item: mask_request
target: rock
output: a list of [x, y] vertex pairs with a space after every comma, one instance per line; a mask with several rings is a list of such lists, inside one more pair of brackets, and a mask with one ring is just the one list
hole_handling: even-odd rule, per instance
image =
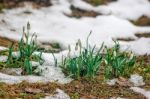
[[139, 74], [133, 74], [135, 75], [131, 75], [130, 79], [128, 80], [133, 83], [134, 86], [142, 86], [146, 84], [143, 82], [143, 77], [138, 75]]

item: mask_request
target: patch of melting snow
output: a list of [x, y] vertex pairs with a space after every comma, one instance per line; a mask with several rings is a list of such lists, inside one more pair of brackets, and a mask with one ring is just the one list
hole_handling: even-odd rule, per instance
[[0, 62], [6, 62], [8, 58], [8, 56], [1, 55], [0, 58]]
[[115, 85], [117, 81], [117, 79], [111, 79], [113, 80], [108, 80], [106, 83], [111, 86]]
[[[25, 81], [33, 83], [36, 82], [55, 82], [55, 81], [59, 83], [70, 83], [68, 82], [72, 81], [72, 79], [67, 77], [66, 78], [62, 71], [60, 67], [54, 66], [54, 62], [53, 59], [54, 61], [52, 54], [43, 53], [44, 54], [41, 56], [46, 56], [42, 59], [47, 59], [48, 62], [44, 63], [45, 64], [40, 66], [37, 62], [35, 62], [31, 61], [31, 63], [35, 66], [39, 65], [38, 66], [37, 71], [38, 71], [42, 70], [41, 75], [42, 76], [35, 76], [31, 75], [27, 76], [17, 76], [9, 75], [1, 73], [0, 74], [0, 82], [11, 83], [11, 84], [16, 83], [20, 83], [20, 82], [25, 80]], [[59, 57], [56, 53], [57, 59], [60, 61], [61, 58], [58, 58]], [[16, 57], [18, 56], [17, 54]]]
[[[36, 82], [56, 82], [64, 84], [64, 83], [68, 83], [73, 80], [72, 79], [67, 77], [66, 78], [62, 71], [60, 67], [58, 66], [54, 66], [54, 58], [52, 54], [48, 53], [44, 53], [43, 52], [42, 57], [45, 61], [46, 62], [42, 65], [38, 64], [37, 62], [31, 61], [31, 62], [33, 66], [37, 66], [37, 69], [33, 72], [37, 72], [41, 71], [41, 76], [35, 76], [31, 75], [25, 76], [17, 76], [9, 75], [1, 73], [0, 74], [0, 82], [10, 83], [11, 84], [15, 83], [19, 83], [25, 80], [25, 81], [33, 83]], [[60, 53], [62, 54], [58, 54], [56, 53], [55, 55], [59, 63], [62, 59], [61, 60], [62, 56], [62, 55], [66, 56], [68, 52], [64, 51], [66, 52]], [[0, 60], [2, 61], [6, 61], [7, 59], [6, 55], [4, 58], [4, 56], [0, 56]], [[18, 57], [18, 52], [14, 52], [13, 55], [14, 57]], [[39, 54], [39, 52], [35, 53], [33, 54]], [[72, 52], [74, 52], [73, 50]]]
[[30, 62], [34, 68], [35, 67], [40, 66], [40, 63], [39, 62], [31, 61]]
[[7, 50], [7, 48], [2, 46], [0, 46], [0, 51]]
[[133, 86], [142, 86], [146, 84], [143, 82], [143, 77], [138, 75], [139, 74], [133, 74], [135, 75], [131, 75], [130, 80], [129, 78], [130, 82], [131, 82], [135, 85]]
[[148, 91], [144, 89], [137, 87], [131, 87], [131, 89], [135, 92], [143, 94], [143, 95], [149, 99], [150, 99], [150, 91]]
[[58, 68], [53, 66], [52, 67], [48, 66], [44, 66], [46, 67], [48, 71], [47, 73], [43, 73], [42, 76], [36, 76], [32, 75], [24, 76], [17, 76], [9, 75], [1, 73], [0, 74], [0, 82], [3, 82], [11, 84], [19, 83], [23, 81], [26, 81], [31, 83], [40, 82], [44, 82], [42, 83], [49, 82], [56, 82], [64, 84], [64, 83], [68, 83], [73, 80], [70, 78], [66, 78], [62, 72], [61, 69]]
[[[132, 83], [134, 85], [133, 86], [138, 87], [136, 86], [141, 86], [145, 85], [144, 80], [143, 82], [143, 77], [137, 74], [135, 74], [131, 75], [131, 77], [129, 79], [129, 80], [123, 78], [122, 81], [124, 79], [125, 80], [127, 80], [125, 81], [129, 83], [124, 83], [126, 84], [130, 83], [128, 84]], [[120, 79], [121, 81], [121, 79], [117, 78], [119, 79], [115, 78], [114, 79], [108, 80], [106, 83], [111, 86], [115, 85]], [[133, 85], [131, 85], [129, 85], [131, 86]], [[128, 81], [129, 81], [130, 82], [128, 82]], [[121, 83], [120, 82], [120, 84], [121, 84]]]
[[73, 5], [78, 8], [85, 10], [91, 10], [95, 11], [99, 13], [106, 14], [112, 14], [119, 17], [131, 20], [136, 20], [142, 16], [144, 16], [142, 15], [146, 16], [150, 17], [149, 8], [150, 10], [150, 2], [147, 0], [117, 0], [116, 2], [112, 2], [106, 5], [101, 5], [97, 7], [95, 7], [81, 0], [73, 0]]
[[51, 96], [47, 96], [44, 98], [41, 99], [70, 99], [69, 95], [66, 94], [66, 92], [65, 94], [63, 90], [57, 89], [56, 90], [57, 93]]

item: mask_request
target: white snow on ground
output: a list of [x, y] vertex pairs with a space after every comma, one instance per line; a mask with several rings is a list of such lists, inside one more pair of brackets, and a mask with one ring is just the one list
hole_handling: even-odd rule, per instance
[[[90, 31], [91, 29], [93, 32], [90, 38], [90, 40], [91, 44], [96, 45], [94, 44], [100, 45], [103, 41], [108, 45], [112, 45], [112, 38], [123, 37], [128, 37], [137, 39], [134, 34], [139, 32], [140, 33], [150, 32], [150, 27], [139, 27], [135, 26], [130, 22], [126, 19], [122, 18], [123, 17], [128, 17], [128, 18], [132, 17], [135, 19], [140, 16], [144, 15], [149, 16], [150, 12], [149, 9], [150, 5], [148, 1], [146, 0], [120, 0], [117, 2], [111, 3], [107, 5], [106, 6], [107, 10], [110, 7], [114, 9], [114, 13], [112, 13], [108, 15], [100, 15], [95, 18], [92, 18], [84, 17], [80, 19], [72, 18], [65, 16], [64, 13], [70, 14], [69, 13], [71, 12], [69, 8], [71, 4], [73, 4], [79, 7], [89, 10], [94, 8], [95, 9], [99, 9], [105, 5], [97, 7], [99, 8], [96, 8], [80, 0], [55, 0], [57, 1], [53, 1], [54, 5], [50, 7], [36, 10], [28, 6], [23, 8], [19, 8], [10, 10], [6, 10], [4, 14], [1, 14], [0, 19], [1, 20], [5, 20], [5, 22], [1, 22], [0, 27], [0, 36], [2, 36], [18, 40], [21, 37], [22, 33], [22, 26], [23, 26], [28, 22], [26, 21], [30, 21], [32, 28], [32, 32], [37, 32], [38, 38], [41, 41], [55, 41], [60, 43], [64, 45], [64, 46], [68, 46], [68, 44], [74, 44], [76, 40], [80, 38], [82, 40], [80, 41], [85, 41], [86, 38]], [[136, 40], [134, 44], [126, 43], [125, 47], [130, 45], [130, 47], [135, 53], [140, 54], [150, 53], [149, 49], [150, 43], [149, 45], [149, 40], [144, 39], [140, 40]], [[28, 11], [33, 12], [30, 14], [26, 14], [23, 12]], [[115, 13], [121, 13], [121, 16], [120, 15]], [[134, 6], [136, 8], [136, 12], [134, 8]], [[124, 12], [129, 12], [128, 14]], [[125, 16], [127, 15], [132, 15], [130, 16]], [[138, 49], [141, 48], [144, 47], [143, 49]], [[106, 11], [102, 9], [103, 11], [108, 12]], [[17, 31], [12, 31], [12, 30], [16, 30]], [[130, 5], [135, 4], [132, 6]], [[120, 9], [117, 8], [120, 7]]]
[[132, 74], [129, 80], [131, 82], [135, 85], [133, 86], [142, 86], [146, 84], [143, 82], [143, 77], [137, 74], [133, 74], [133, 76]]
[[100, 13], [104, 14], [109, 15], [111, 14], [116, 16], [119, 17], [131, 20], [136, 20], [142, 16], [146, 16], [150, 17], [150, 10], [149, 12], [150, 6], [150, 2], [147, 0], [119, 0], [116, 2], [109, 3], [108, 5], [103, 5], [95, 7], [81, 0], [73, 0], [72, 6], [73, 5], [78, 8], [85, 10], [92, 10], [97, 12]]
[[7, 48], [0, 46], [0, 51], [7, 50]]
[[[118, 0], [117, 2], [109, 3], [108, 5], [104, 5], [96, 7], [90, 5], [80, 0], [53, 0], [53, 6], [46, 8], [38, 9], [33, 9], [29, 6], [22, 8], [17, 8], [9, 10], [5, 10], [4, 14], [0, 14], [0, 36], [6, 37], [14, 39], [19, 40], [22, 34], [22, 27], [29, 21], [31, 24], [32, 32], [37, 32], [38, 40], [43, 41], [47, 41], [49, 42], [54, 41], [59, 43], [67, 49], [68, 43], [74, 46], [75, 42], [79, 39], [84, 43], [91, 29], [93, 32], [90, 38], [90, 44], [99, 46], [103, 42], [111, 47], [113, 43], [112, 38], [116, 38], [120, 37], [125, 38], [129, 37], [135, 39], [135, 41], [129, 42], [121, 42], [122, 49], [127, 49], [131, 50], [137, 54], [140, 55], [147, 53], [150, 54], [150, 38], [141, 38], [139, 39], [133, 34], [138, 33], [150, 33], [150, 27], [139, 27], [134, 25], [129, 21], [127, 19], [131, 20], [135, 20], [144, 15], [146, 16], [150, 16], [150, 2], [147, 0]], [[43, 53], [42, 57], [45, 61], [43, 68], [48, 68], [49, 73], [48, 71], [40, 76], [12, 76], [0, 73], [0, 81], [8, 83], [18, 83], [24, 80], [31, 82], [40, 82], [57, 81], [61, 83], [66, 83], [72, 80], [65, 77], [60, 68], [54, 66], [54, 60], [52, 55], [47, 53]], [[78, 19], [69, 17], [63, 14], [71, 14], [70, 5], [74, 5], [76, 7], [86, 10], [92, 10], [105, 15], [100, 15], [95, 18], [85, 17]], [[68, 52], [67, 50], [56, 54], [55, 55], [60, 63], [62, 55], [66, 56]], [[24, 11], [30, 11], [32, 14], [25, 14]], [[72, 55], [77, 55], [77, 53], [73, 51]]]
[[[29, 5], [23, 8], [17, 8], [9, 10], [5, 10], [4, 14], [0, 14], [0, 36], [6, 37], [14, 39], [19, 40], [22, 34], [22, 27], [29, 21], [31, 24], [32, 32], [37, 32], [38, 38], [41, 41], [56, 42], [61, 43], [65, 50], [70, 43], [73, 48], [77, 39], [81, 39], [82, 42], [85, 43], [86, 38], [91, 29], [93, 32], [90, 38], [90, 44], [99, 46], [103, 42], [111, 47], [113, 43], [112, 38], [116, 38], [120, 37], [122, 38], [126, 38], [130, 37], [135, 39], [135, 41], [129, 42], [120, 42], [123, 50], [127, 49], [132, 51], [139, 55], [146, 54], [144, 53], [150, 54], [150, 38], [140, 38], [135, 37], [134, 33], [150, 33], [150, 27], [139, 27], [132, 24], [129, 20], [136, 20], [142, 16], [146, 16], [150, 17], [150, 2], [147, 0], [119, 0], [116, 2], [109, 3], [108, 5], [103, 5], [95, 7], [81, 0], [52, 0], [53, 6], [45, 8], [39, 9], [33, 9]], [[54, 67], [54, 60], [52, 55], [47, 53], [43, 53], [42, 57], [45, 61], [45, 62], [42, 68], [47, 68], [48, 72], [44, 72], [41, 76], [13, 76], [0, 73], [0, 82], [4, 82], [13, 84], [14, 83], [18, 83], [24, 80], [31, 82], [42, 82], [57, 81], [60, 83], [67, 83], [71, 81], [71, 78], [66, 78], [59, 67]], [[73, 5], [78, 8], [86, 10], [92, 10], [105, 15], [100, 15], [95, 18], [85, 17], [78, 19], [69, 17], [63, 14], [71, 14], [70, 6]], [[143, 94], [150, 99], [150, 92], [144, 90], [137, 87], [133, 87], [132, 89], [137, 92], [139, 92]], [[59, 62], [61, 61], [62, 55], [67, 57], [68, 49], [56, 54], [55, 55]], [[60, 95], [52, 97], [46, 97], [46, 99], [57, 99]], [[72, 48], [72, 56], [77, 55]], [[26, 10], [32, 13], [30, 14], [25, 14]], [[0, 61], [3, 61], [4, 57], [0, 56]], [[4, 49], [3, 47], [0, 47], [0, 51]], [[63, 92], [58, 91], [59, 94]], [[66, 95], [64, 99], [66, 99]]]
[[[73, 79], [66, 77], [65, 76], [62, 72], [61, 68], [60, 67], [56, 67], [55, 64], [54, 59], [52, 54], [47, 53], [43, 53], [42, 56], [42, 57], [45, 61], [45, 63], [41, 66], [38, 65], [38, 67], [40, 70], [44, 70], [43, 71], [41, 74], [41, 76], [35, 76], [31, 75], [27, 76], [14, 76], [1, 73], [0, 74], [0, 82], [11, 83], [9, 84], [19, 83], [23, 81], [32, 82], [30, 83], [41, 82], [56, 82], [64, 84], [65, 83], [69, 83]], [[55, 56], [58, 60], [59, 63], [63, 55], [65, 58], [68, 52], [66, 51], [65, 51], [60, 54], [56, 54]], [[6, 61], [8, 57], [6, 56], [0, 56], [0, 62], [4, 62]], [[34, 65], [32, 66], [37, 66], [37, 63], [32, 61], [30, 62]], [[19, 54], [16, 51], [14, 56], [17, 57], [18, 57]], [[73, 53], [71, 53], [72, 55], [73, 57], [74, 55], [72, 54], [74, 54], [74, 51], [72, 51]], [[39, 54], [38, 52], [34, 54]]]
[[41, 76], [27, 75], [29, 76], [14, 76], [1, 73], [0, 74], [0, 82], [3, 82], [11, 84], [18, 83], [23, 82], [21, 81], [26, 81], [31, 83], [40, 82], [44, 82], [42, 83], [49, 82], [56, 82], [64, 84], [64, 83], [68, 83], [73, 79], [69, 78], [66, 78], [60, 69], [61, 68], [58, 68], [53, 66], [49, 67], [51, 66], [44, 66], [42, 67], [46, 67], [48, 71], [49, 72], [43, 72], [45, 73]]
[[135, 41], [131, 41], [130, 43], [126, 42], [120, 42], [122, 45], [122, 50], [127, 50], [125, 49], [129, 50], [132, 50], [135, 54], [139, 55], [143, 55], [146, 51], [147, 54], [150, 54], [150, 50], [149, 52], [150, 46], [150, 39], [148, 38], [141, 38]]
[[141, 88], [137, 87], [131, 87], [131, 89], [135, 92], [143, 94], [143, 95], [149, 99], [150, 99], [150, 91], [147, 91]]
[[0, 62], [6, 62], [8, 58], [8, 56], [2, 56], [1, 54], [0, 58]]
[[[146, 0], [120, 0], [116, 2], [112, 3], [109, 4], [104, 7], [105, 6], [104, 5], [96, 7], [94, 7], [80, 0], [55, 0], [57, 1], [53, 1], [53, 6], [47, 8], [37, 9], [32, 9], [32, 7], [28, 6], [27, 6], [23, 8], [17, 8], [10, 10], [6, 10], [5, 13], [0, 15], [0, 20], [2, 20], [0, 26], [0, 36], [2, 36], [10, 38], [19, 40], [22, 34], [22, 26], [23, 26], [28, 22], [26, 21], [30, 21], [32, 30], [33, 32], [37, 32], [38, 38], [41, 41], [47, 41], [51, 42], [52, 41], [58, 42], [67, 49], [68, 44], [74, 45], [77, 40], [77, 39], [81, 39], [82, 42], [85, 43], [85, 40], [91, 29], [93, 32], [90, 38], [90, 44], [99, 46], [103, 42], [111, 47], [113, 43], [112, 38], [123, 37], [128, 37], [136, 39], [135, 41], [129, 42], [121, 42], [122, 49], [127, 49], [132, 50], [137, 54], [139, 55], [147, 53], [150, 54], [150, 39], [142, 38], [138, 39], [134, 34], [139, 32], [141, 33], [150, 32], [150, 27], [139, 27], [135, 26], [126, 19], [123, 18], [127, 18], [133, 17], [135, 19], [143, 15], [149, 16], [149, 2]], [[99, 9], [103, 10], [101, 11], [108, 12], [104, 9], [101, 9], [103, 7], [107, 9], [113, 8], [112, 14], [108, 15], [102, 15], [98, 16], [95, 18], [84, 17], [80, 19], [72, 18], [65, 16], [64, 13], [68, 13], [67, 14], [71, 13], [70, 6], [72, 4], [83, 9], [89, 10], [96, 9], [99, 11], [98, 8]], [[43, 54], [43, 57], [45, 61], [46, 59], [45, 66], [49, 66], [49, 64], [52, 68], [54, 65], [54, 60], [52, 55], [47, 54]], [[61, 59], [62, 55], [66, 56], [67, 54], [67, 50], [57, 54], [54, 54], [60, 63]], [[124, 13], [125, 11], [127, 12], [129, 11], [129, 14], [126, 13], [120, 15], [115, 13]], [[23, 12], [28, 11], [33, 12], [30, 14], [26, 14]], [[131, 4], [134, 4], [134, 7], [137, 8], [137, 12], [133, 7], [133, 10]], [[117, 10], [117, 7], [121, 8]], [[126, 15], [131, 15], [131, 16], [125, 16]], [[12, 30], [16, 30], [17, 31], [12, 31]], [[132, 13], [133, 12], [132, 16], [131, 13]], [[122, 18], [123, 15], [124, 17]]]

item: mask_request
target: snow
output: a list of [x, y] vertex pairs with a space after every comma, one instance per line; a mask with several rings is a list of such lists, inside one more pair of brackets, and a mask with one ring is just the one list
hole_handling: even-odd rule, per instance
[[11, 84], [19, 83], [23, 81], [26, 81], [32, 83], [41, 82], [45, 83], [46, 82], [56, 82], [64, 84], [64, 83], [68, 83], [73, 80], [70, 78], [65, 77], [61, 70], [59, 70], [61, 69], [53, 66], [52, 67], [48, 66], [44, 66], [47, 68], [48, 72], [45, 72], [41, 75], [43, 76], [26, 75], [28, 76], [17, 76], [9, 75], [1, 73], [0, 74], [0, 82], [3, 82]]
[[[62, 56], [66, 57], [68, 52], [67, 48], [70, 43], [72, 50], [72, 56], [77, 55], [77, 52], [74, 51], [75, 42], [80, 39], [84, 46], [85, 44], [86, 38], [92, 29], [92, 34], [90, 37], [89, 43], [92, 45], [96, 45], [99, 47], [104, 41], [107, 46], [112, 46], [113, 43], [112, 38], [126, 38], [130, 37], [135, 39], [135, 41], [129, 42], [120, 42], [122, 50], [128, 49], [133, 51], [136, 55], [150, 54], [150, 38], [136, 38], [135, 33], [150, 33], [150, 26], [144, 27], [136, 26], [132, 24], [129, 20], [135, 20], [144, 15], [146, 16], [150, 16], [150, 2], [147, 0], [119, 0], [116, 2], [109, 3], [108, 5], [103, 5], [95, 7], [83, 1], [79, 0], [52, 0], [53, 6], [45, 8], [38, 9], [34, 9], [28, 5], [28, 6], [21, 8], [16, 8], [9, 10], [5, 10], [3, 14], [0, 15], [0, 36], [7, 37], [13, 39], [19, 40], [22, 35], [22, 27], [29, 21], [31, 24], [31, 32], [36, 32], [40, 42], [56, 42], [60, 43], [64, 50], [64, 51], [55, 54], [56, 57], [59, 63], [61, 60]], [[12, 76], [0, 73], [0, 81], [8, 83], [18, 83], [24, 80], [31, 82], [40, 82], [57, 81], [61, 83], [66, 83], [71, 81], [71, 78], [66, 78], [59, 67], [54, 67], [54, 60], [52, 54], [47, 53], [43, 53], [42, 57], [45, 61], [43, 68], [48, 68], [48, 72], [42, 74], [42, 76]], [[95, 18], [91, 17], [83, 17], [78, 19], [76, 18], [70, 18], [64, 14], [71, 14], [70, 5], [86, 10], [92, 10], [103, 14], [96, 17]], [[31, 14], [24, 14], [25, 10], [31, 12]], [[18, 55], [15, 52], [14, 55]]]
[[[33, 9], [28, 3], [26, 7], [20, 8], [16, 8], [9, 10], [4, 10], [4, 13], [0, 13], [0, 36], [18, 40], [22, 37], [22, 27], [29, 21], [31, 24], [31, 32], [37, 32], [39, 42], [58, 42], [64, 50], [62, 52], [54, 54], [59, 64], [63, 57], [67, 57], [69, 51], [67, 48], [69, 44], [71, 47], [71, 57], [78, 55], [78, 51], [75, 51], [75, 44], [78, 39], [85, 45], [86, 38], [92, 29], [92, 34], [90, 37], [89, 43], [98, 47], [104, 42], [107, 46], [112, 46], [113, 44], [112, 38], [132, 38], [136, 40], [128, 42], [122, 41], [120, 42], [122, 50], [132, 50], [136, 55], [150, 54], [150, 38], [138, 38], [134, 35], [137, 33], [150, 33], [150, 26], [142, 27], [133, 25], [129, 20], [136, 20], [141, 17], [144, 16], [150, 17], [150, 2], [147, 0], [119, 0], [115, 2], [112, 2], [106, 5], [101, 5], [96, 7], [91, 5], [87, 3], [82, 0], [52, 0], [53, 5], [49, 7], [38, 9]], [[49, 53], [42, 53], [42, 57], [45, 61], [43, 65], [41, 66], [35, 62], [30, 62], [34, 65], [38, 67], [37, 71], [40, 70], [44, 70], [40, 76], [29, 75], [27, 76], [14, 76], [0, 73], [0, 82], [11, 83], [9, 84], [19, 83], [25, 80], [26, 81], [31, 83], [38, 82], [52, 82], [56, 81], [60, 83], [69, 83], [73, 79], [65, 77], [60, 67], [55, 66], [53, 55]], [[101, 14], [94, 18], [92, 17], [72, 18], [65, 15], [71, 14], [70, 6], [72, 5], [83, 10], [90, 11], [94, 11]], [[57, 92], [59, 93], [52, 96], [48, 96], [44, 99], [67, 99], [71, 98], [62, 91], [63, 90], [58, 89]], [[131, 87], [133, 91], [140, 93], [144, 95], [149, 99], [150, 99], [150, 92], [140, 88], [136, 87]], [[135, 86], [139, 84], [139, 82], [143, 85], [144, 83], [142, 78], [136, 75], [132, 75], [130, 81], [133, 81], [135, 84]], [[0, 61], [6, 61], [8, 57], [4, 56], [0, 56]], [[17, 57], [19, 55], [18, 52], [13, 52], [13, 56]], [[113, 85], [115, 82], [115, 80], [111, 80], [108, 84]], [[0, 51], [8, 49], [0, 46]], [[31, 14], [23, 13], [27, 11], [31, 12]], [[39, 54], [37, 52], [33, 54]]]
[[7, 48], [2, 46], [0, 46], [0, 51], [7, 50]]
[[[0, 20], [5, 20], [5, 23], [2, 22], [0, 25], [1, 26], [0, 31], [0, 36], [2, 36], [14, 39], [19, 40], [22, 34], [22, 26], [24, 26], [27, 22], [28, 20], [31, 24], [32, 32], [36, 32], [38, 36], [38, 40], [42, 42], [48, 41], [49, 42], [54, 42], [54, 41], [59, 43], [63, 45], [61, 46], [67, 47], [69, 43], [70, 44], [75, 44], [76, 40], [80, 38], [82, 42], [85, 42], [85, 40], [90, 31], [91, 30], [92, 30], [92, 34], [90, 38], [90, 43], [93, 45], [99, 45], [103, 42], [111, 47], [112, 43], [113, 45], [112, 38], [119, 38], [121, 37], [126, 38], [130, 37], [135, 39], [135, 41], [131, 43], [132, 42], [126, 42], [124, 46], [130, 47], [130, 49], [134, 51], [136, 53], [142, 55], [140, 54], [150, 53], [149, 49], [150, 47], [149, 38], [148, 40], [144, 38], [142, 39], [138, 39], [135, 35], [135, 33], [146, 33], [150, 32], [150, 27], [140, 27], [133, 25], [130, 21], [126, 20], [131, 17], [134, 19], [138, 19], [136, 18], [143, 15], [148, 16], [149, 16], [149, 8], [150, 3], [146, 0], [120, 0], [116, 2], [109, 3], [105, 8], [110, 9], [112, 13], [108, 15], [100, 15], [95, 18], [89, 17], [83, 17], [79, 19], [73, 18], [67, 17], [69, 16], [64, 15], [64, 13], [69, 14], [71, 13], [70, 6], [71, 5], [73, 5], [77, 7], [82, 7], [82, 9], [91, 10], [100, 9], [105, 5], [94, 7], [81, 0], [55, 0], [57, 1], [53, 1], [53, 6], [45, 8], [38, 9], [38, 10], [28, 6], [23, 8], [17, 8], [10, 10], [5, 10], [5, 13], [0, 16]], [[27, 14], [23, 13], [30, 10], [31, 14]], [[136, 12], [135, 9], [130, 7], [136, 7]], [[106, 9], [102, 9], [104, 12], [108, 12], [104, 10]], [[15, 31], [11, 31], [11, 29], [17, 30]], [[135, 4], [132, 6], [130, 5]], [[118, 14], [115, 13], [120, 13]]]
[[0, 62], [6, 62], [8, 58], [8, 56], [1, 55], [0, 58]]
[[141, 38], [139, 39], [135, 40], [137, 41], [132, 41], [129, 43], [125, 42], [121, 42], [122, 46], [122, 50], [131, 50], [137, 55], [143, 55], [147, 53], [149, 56], [150, 52], [149, 50], [150, 46], [150, 39], [148, 38]]
[[131, 87], [131, 89], [135, 92], [143, 94], [146, 98], [147, 96], [147, 99], [150, 99], [150, 91], [148, 91], [138, 87]]
[[135, 74], [131, 75], [130, 79], [128, 80], [134, 84], [134, 86], [142, 86], [146, 84], [143, 82], [143, 77], [138, 75], [139, 74]]
[[100, 13], [108, 15], [114, 15], [121, 18], [132, 20], [136, 20], [142, 16], [146, 16], [150, 17], [150, 2], [147, 0], [118, 0], [117, 2], [113, 2], [106, 5], [102, 5], [97, 7], [95, 7], [81, 0], [72, 0], [74, 1], [73, 4], [75, 7], [85, 10], [92, 10], [97, 12]]
[[106, 83], [111, 86], [115, 85], [117, 81], [117, 79], [110, 79], [112, 80], [108, 80]]

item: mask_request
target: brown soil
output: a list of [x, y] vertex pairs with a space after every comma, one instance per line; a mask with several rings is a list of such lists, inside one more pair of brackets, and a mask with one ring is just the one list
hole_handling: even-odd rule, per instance
[[94, 6], [102, 5], [105, 4], [109, 4], [107, 3], [114, 1], [118, 1], [116, 0], [84, 0], [84, 1], [93, 5]]
[[136, 33], [135, 36], [137, 36], [139, 38], [143, 37], [146, 38], [150, 38], [150, 33]]
[[135, 41], [135, 39], [133, 38], [118, 38], [115, 40], [122, 41], [127, 41], [127, 42], [131, 41]]
[[[51, 83], [47, 84], [35, 83], [31, 84], [30, 82], [30, 84], [26, 82], [21, 82], [23, 83], [11, 85], [3, 83], [0, 83], [0, 99], [14, 99], [18, 98], [25, 99], [39, 99], [39, 98], [44, 96], [46, 95], [50, 95], [55, 93], [56, 87], [57, 84]], [[41, 92], [37, 93], [30, 93], [25, 90], [28, 88], [29, 88], [41, 90]]]
[[[42, 49], [43, 49], [44, 52], [55, 52], [56, 53], [61, 51], [62, 49], [60, 47], [57, 43], [45, 43], [47, 44], [42, 43], [42, 45], [39, 45], [39, 50]], [[10, 44], [14, 44], [14, 48], [16, 48], [13, 50], [18, 50], [18, 41], [13, 40], [5, 37], [0, 37], [0, 46], [7, 47], [8, 48], [12, 45]]]
[[110, 99], [112, 97], [120, 97], [130, 99], [146, 99], [143, 95], [139, 94], [136, 93], [131, 90], [127, 87], [122, 87], [117, 85], [113, 86], [110, 86], [104, 83], [103, 83], [101, 79], [90, 80], [86, 79], [83, 79], [79, 81], [74, 81], [71, 83], [64, 86], [64, 90], [70, 95], [72, 99], [79, 99], [78, 97], [86, 99]]
[[10, 39], [9, 39], [5, 37], [0, 37], [0, 46], [2, 46], [7, 47], [7, 48], [11, 46], [11, 45], [13, 42], [16, 47], [17, 47], [18, 44], [17, 41]]
[[100, 15], [100, 14], [93, 11], [88, 11], [77, 8], [76, 8], [73, 6], [71, 6], [72, 14], [67, 16], [79, 18], [82, 17], [95, 17], [99, 15]]
[[[70, 95], [71, 99], [77, 99], [81, 98], [88, 99], [110, 99], [110, 97], [121, 97], [129, 99], [146, 99], [143, 95], [136, 93], [129, 89], [129, 87], [122, 87], [117, 85], [113, 86], [110, 86], [103, 83], [101, 79], [96, 79], [92, 80], [88, 79], [82, 79], [77, 81], [77, 80], [74, 81], [69, 84], [61, 85], [62, 84], [50, 83], [45, 84], [41, 83], [36, 83], [30, 84], [32, 83], [23, 82], [19, 84], [9, 85], [10, 84], [0, 83], [0, 98], [7, 99], [14, 99], [18, 98], [29, 99], [35, 99], [46, 96], [47, 95], [51, 95], [55, 94], [56, 88], [62, 89], [63, 90], [68, 94]], [[30, 92], [26, 91], [27, 87], [29, 89], [33, 89], [33, 92], [31, 90]], [[40, 90], [39, 93], [35, 93], [34, 90]]]
[[137, 20], [136, 21], [132, 21], [133, 23], [134, 24], [140, 26], [150, 26], [150, 18], [146, 16], [143, 16], [141, 17]]
[[4, 8], [8, 8], [8, 9], [16, 7], [20, 7], [24, 6], [24, 2], [28, 2], [32, 3], [32, 4], [34, 8], [39, 8], [45, 6], [50, 6], [51, 5], [51, 1], [49, 0], [1, 0], [0, 3], [0, 10], [2, 10]]

